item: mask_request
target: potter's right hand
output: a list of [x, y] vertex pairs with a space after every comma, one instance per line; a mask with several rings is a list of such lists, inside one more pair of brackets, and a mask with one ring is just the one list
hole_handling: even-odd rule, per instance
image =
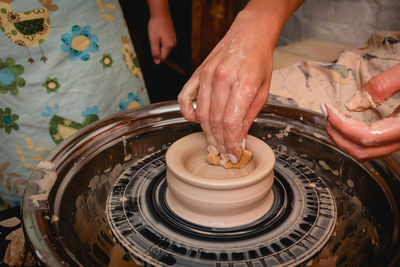
[[[334, 108], [327, 106], [327, 132], [334, 142], [341, 148], [357, 159], [362, 161], [375, 158], [389, 154], [400, 149], [400, 106], [389, 116], [381, 120], [376, 121], [370, 124], [359, 122], [345, 116]], [[393, 96], [395, 93], [400, 91], [400, 63], [392, 68], [374, 77], [361, 88], [346, 104], [347, 109], [354, 111], [362, 111], [380, 105], [387, 99]]]
[[[240, 158], [242, 143], [253, 121], [267, 100], [272, 69], [272, 52], [281, 29], [286, 21], [302, 1], [295, 1], [253, 0], [238, 15], [229, 30], [185, 85], [178, 97], [182, 113], [187, 120], [199, 122], [206, 135], [209, 145], [214, 145], [222, 154], [229, 154], [230, 159], [234, 164]], [[196, 111], [193, 106], [193, 100], [197, 100]]]

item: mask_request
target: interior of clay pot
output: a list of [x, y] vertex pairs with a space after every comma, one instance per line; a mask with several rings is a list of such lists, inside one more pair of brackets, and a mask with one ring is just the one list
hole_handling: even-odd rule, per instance
[[181, 162], [185, 172], [201, 179], [221, 179], [225, 180], [238, 178], [246, 176], [254, 172], [256, 168], [257, 164], [257, 159], [251, 160], [244, 168], [238, 169], [225, 169], [220, 166], [211, 165], [205, 162], [205, 160], [207, 153], [207, 147], [205, 141], [199, 146], [195, 146], [202, 148], [199, 150], [187, 150], [182, 153], [177, 161]]
[[[79, 132], [53, 150], [47, 158], [57, 176], [55, 183], [43, 189], [36, 183], [50, 170], [44, 169], [34, 171], [25, 192], [22, 208], [24, 229], [29, 244], [39, 261], [50, 266], [74, 265], [87, 266], [135, 266], [135, 261], [146, 262], [151, 265], [178, 265], [183, 256], [187, 260], [203, 260], [213, 264], [217, 261], [229, 262], [234, 267], [246, 261], [250, 263], [275, 255], [284, 259], [290, 256], [286, 253], [280, 255], [279, 248], [295, 246], [294, 235], [279, 239], [270, 246], [255, 246], [247, 253], [231, 252], [217, 253], [218, 248], [226, 247], [236, 239], [231, 239], [222, 232], [213, 233], [214, 238], [208, 238], [198, 230], [194, 235], [199, 236], [197, 245], [190, 250], [168, 243], [143, 228], [141, 234], [154, 243], [147, 253], [129, 253], [122, 248], [127, 246], [115, 239], [111, 233], [105, 212], [107, 199], [115, 180], [136, 162], [155, 152], [164, 150], [173, 142], [184, 136], [201, 130], [197, 124], [185, 121], [180, 114], [178, 103], [173, 102], [158, 104], [139, 109], [124, 112], [95, 123]], [[292, 166], [300, 163], [317, 174], [329, 187], [336, 203], [337, 221], [334, 231], [325, 245], [312, 257], [298, 259], [293, 258], [291, 262], [313, 266], [326, 266], [330, 264], [338, 266], [398, 266], [400, 260], [399, 215], [400, 191], [400, 167], [398, 159], [393, 156], [360, 164], [334, 147], [324, 132], [324, 119], [320, 115], [292, 107], [270, 104], [263, 109], [250, 130], [250, 134], [262, 139], [278, 154], [287, 155]], [[32, 201], [32, 196], [45, 196], [38, 207]], [[304, 218], [300, 226], [306, 233], [310, 227], [307, 223], [308, 218]], [[159, 247], [161, 251], [172, 251], [157, 254]], [[284, 216], [275, 223], [281, 224]], [[258, 255], [257, 260], [251, 255]]]
[[192, 180], [193, 182], [207, 184], [205, 183], [215, 182], [215, 180], [222, 180], [226, 183], [240, 183], [239, 177], [240, 178], [252, 176], [258, 178], [272, 170], [275, 161], [273, 151], [262, 141], [252, 136], [247, 137], [248, 142], [247, 147], [253, 154], [252, 158], [247, 165], [239, 169], [234, 168], [228, 169], [218, 166], [208, 164], [206, 160], [207, 153], [207, 143], [203, 133], [199, 132], [184, 137], [177, 141], [168, 149], [166, 158], [168, 166], [185, 176], [187, 180]]

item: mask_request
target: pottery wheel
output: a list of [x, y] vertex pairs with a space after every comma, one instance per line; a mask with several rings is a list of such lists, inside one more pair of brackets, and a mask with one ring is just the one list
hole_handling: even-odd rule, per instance
[[333, 196], [326, 183], [318, 177], [314, 171], [297, 160], [279, 151], [274, 151], [276, 156], [275, 173], [275, 181], [272, 189], [275, 199], [271, 209], [261, 218], [249, 224], [231, 228], [212, 228], [191, 223], [181, 218], [170, 209], [166, 200], [166, 171], [165, 154], [168, 147], [164, 148], [137, 161], [117, 179], [110, 191], [106, 205], [108, 223], [115, 238], [128, 253], [138, 260], [151, 265], [164, 266], [172, 265], [179, 266], [266, 266], [278, 265], [285, 266], [297, 265], [308, 260], [321, 250], [332, 234], [336, 223], [336, 207]]
[[198, 124], [186, 121], [182, 116], [177, 102], [159, 103], [126, 111], [94, 123], [77, 133], [54, 149], [34, 171], [25, 191], [21, 209], [26, 240], [32, 252], [41, 265], [54, 267], [73, 266], [137, 266], [136, 261], [142, 262], [144, 266], [156, 265], [236, 267], [265, 266], [400, 266], [400, 158], [394, 155], [360, 164], [336, 148], [325, 133], [325, 120], [322, 115], [284, 105], [270, 104], [263, 108], [248, 133], [268, 143], [276, 155], [275, 173], [273, 192], [276, 200], [271, 210], [258, 221], [232, 229], [221, 228], [212, 229], [186, 222], [171, 211], [165, 200], [165, 165], [164, 158], [168, 145], [185, 136], [202, 130]]

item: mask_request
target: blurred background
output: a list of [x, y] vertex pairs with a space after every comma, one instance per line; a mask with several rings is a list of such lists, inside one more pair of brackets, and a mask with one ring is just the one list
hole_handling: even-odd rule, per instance
[[[142, 70], [150, 98], [152, 103], [169, 100], [175, 100], [181, 89], [192, 73], [224, 35], [229, 28], [237, 13], [247, 5], [248, 0], [170, 0], [170, 9], [175, 28], [178, 43], [166, 61], [157, 66], [152, 61], [147, 33], [147, 24], [149, 16], [148, 8], [145, 0], [120, 0], [120, 1]], [[274, 56], [274, 69], [281, 68], [298, 61], [307, 60], [332, 61], [336, 59], [341, 50], [348, 49], [354, 49], [365, 46], [368, 39], [375, 30], [400, 30], [400, 0], [307, 0], [288, 21], [281, 33]]]

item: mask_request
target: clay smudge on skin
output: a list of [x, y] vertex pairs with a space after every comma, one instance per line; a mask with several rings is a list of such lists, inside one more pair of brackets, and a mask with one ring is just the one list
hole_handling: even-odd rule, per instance
[[[235, 43], [235, 39], [233, 38], [230, 43], [229, 48], [227, 52], [229, 54], [235, 54], [229, 58], [229, 59], [233, 65], [238, 64], [246, 58], [247, 56], [244, 49], [243, 48], [243, 44], [240, 44], [238, 48], [234, 43]], [[235, 76], [236, 78], [236, 75]]]
[[240, 109], [238, 105], [235, 105], [234, 110], [234, 114], [240, 114]]
[[229, 48], [227, 52], [231, 54], [232, 53], [235, 51], [235, 47], [234, 42], [235, 44], [235, 38], [232, 38]]
[[244, 49], [243, 48], [243, 44], [239, 44], [239, 46], [238, 48], [236, 44], [235, 46], [235, 38], [233, 38], [230, 44], [229, 48], [228, 53], [231, 54], [235, 52], [236, 52], [234, 57], [233, 58], [234, 60], [239, 62], [246, 58], [247, 56]]
[[[240, 97], [241, 98], [245, 97], [245, 98], [252, 95], [255, 96], [257, 94], [258, 90], [258, 88], [257, 87], [253, 87], [251, 88], [247, 86], [245, 86], [239, 87], [239, 82], [235, 82], [233, 86], [233, 89], [237, 91]], [[240, 91], [239, 89], [240, 87]]]
[[197, 94], [198, 93], [194, 93], [196, 90], [198, 86], [197, 85], [193, 80], [191, 80], [187, 82], [184, 88], [185, 90], [181, 91], [183, 100], [184, 99], [188, 98], [192, 101], [196, 98]]
[[246, 58], [246, 54], [241, 50], [240, 50], [237, 55], [238, 59], [241, 60], [245, 59]]

